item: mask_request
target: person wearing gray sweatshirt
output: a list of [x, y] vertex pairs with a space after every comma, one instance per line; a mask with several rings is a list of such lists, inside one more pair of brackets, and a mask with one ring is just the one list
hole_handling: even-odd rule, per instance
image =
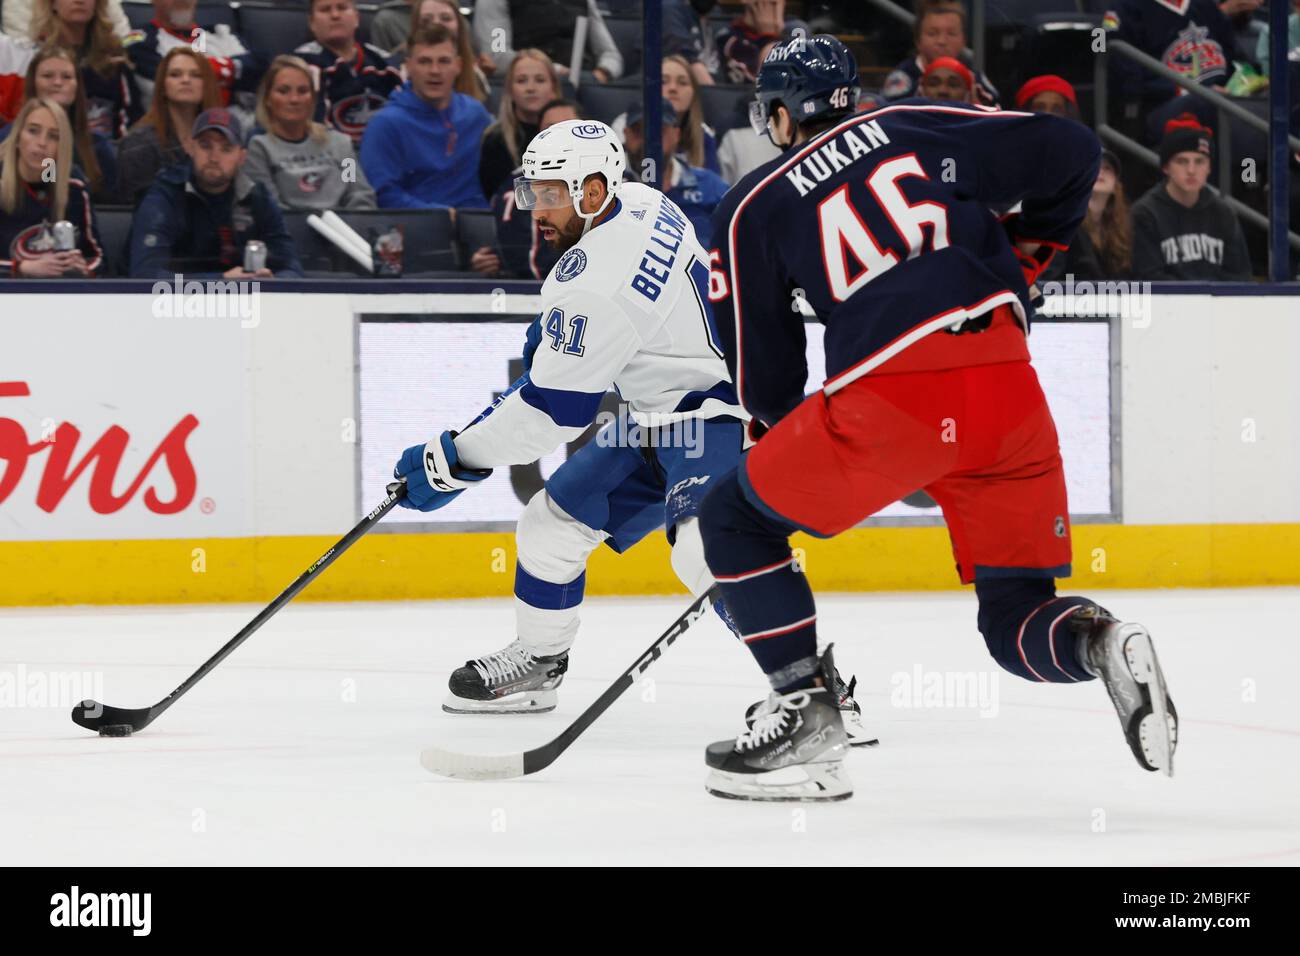
[[259, 124], [264, 131], [250, 139], [245, 173], [255, 181], [264, 183], [284, 210], [299, 211], [377, 208], [376, 194], [366, 177], [349, 136], [313, 121], [316, 95], [308, 66], [298, 57], [280, 56], [272, 63], [259, 90], [257, 111]]

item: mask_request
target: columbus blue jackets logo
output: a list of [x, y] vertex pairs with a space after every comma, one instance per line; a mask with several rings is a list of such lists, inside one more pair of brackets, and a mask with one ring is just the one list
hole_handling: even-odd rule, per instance
[[319, 170], [306, 171], [300, 178], [299, 183], [299, 189], [302, 193], [307, 194], [319, 192], [325, 181], [325, 174]]
[[555, 267], [555, 275], [558, 282], [565, 282], [571, 280], [583, 272], [587, 263], [587, 257], [581, 249], [574, 248], [565, 253], [557, 263]]
[[351, 137], [354, 141], [359, 142], [371, 116], [385, 105], [387, 101], [381, 95], [368, 91], [361, 94], [344, 98], [332, 106], [329, 113], [329, 125]]
[[1202, 82], [1210, 78], [1227, 76], [1227, 61], [1222, 47], [1210, 36], [1207, 28], [1190, 23], [1177, 36], [1166, 50], [1162, 58], [1165, 65], [1191, 79]]

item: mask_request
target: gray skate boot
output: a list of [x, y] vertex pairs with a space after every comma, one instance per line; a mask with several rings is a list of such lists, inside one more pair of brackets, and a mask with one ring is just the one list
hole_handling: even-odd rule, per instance
[[1119, 622], [1104, 609], [1094, 606], [1081, 609], [1073, 615], [1070, 622], [1079, 642], [1078, 655], [1085, 668], [1103, 681], [1117, 712], [1126, 738], [1135, 757], [1144, 769], [1173, 775], [1173, 760], [1178, 734], [1178, 717], [1166, 685], [1149, 633], [1141, 624]]
[[[862, 720], [861, 707], [856, 701], [853, 695], [856, 687], [856, 676], [852, 677], [847, 685], [836, 668], [834, 675], [834, 684], [839, 707], [848, 741], [850, 747], [874, 746], [879, 744], [879, 739], [868, 732]], [[753, 703], [747, 710], [745, 716], [746, 727], [752, 727], [755, 720], [772, 712], [776, 695], [770, 695], [766, 699]]]
[[756, 801], [829, 801], [846, 799], [852, 795], [852, 785], [841, 764], [848, 745], [834, 684], [834, 669], [829, 646], [821, 658], [821, 675], [825, 686], [783, 694], [772, 693], [748, 731], [736, 739], [715, 742], [706, 749], [706, 763], [711, 770], [705, 788], [718, 797]]
[[449, 680], [450, 693], [442, 707], [447, 713], [468, 714], [495, 713], [499, 714], [544, 713], [555, 709], [557, 698], [556, 689], [561, 683], [568, 666], [568, 652], [553, 656], [535, 656], [516, 639], [504, 649], [467, 663], [454, 671]]

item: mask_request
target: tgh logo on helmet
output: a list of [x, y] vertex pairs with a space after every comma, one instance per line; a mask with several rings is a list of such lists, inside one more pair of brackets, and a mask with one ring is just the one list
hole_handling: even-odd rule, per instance
[[597, 139], [605, 135], [608, 131], [607, 127], [600, 123], [592, 122], [572, 127], [572, 134], [578, 138]]

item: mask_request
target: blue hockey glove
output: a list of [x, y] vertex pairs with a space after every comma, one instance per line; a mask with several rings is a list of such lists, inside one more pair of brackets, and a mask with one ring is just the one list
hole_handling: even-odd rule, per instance
[[412, 446], [403, 452], [394, 470], [394, 478], [406, 480], [406, 496], [399, 501], [400, 506], [430, 513], [448, 504], [466, 488], [486, 478], [492, 473], [492, 469], [471, 469], [460, 464], [453, 439], [457, 432], [445, 431], [436, 439], [425, 444]]

